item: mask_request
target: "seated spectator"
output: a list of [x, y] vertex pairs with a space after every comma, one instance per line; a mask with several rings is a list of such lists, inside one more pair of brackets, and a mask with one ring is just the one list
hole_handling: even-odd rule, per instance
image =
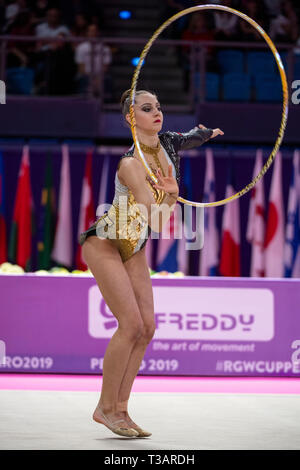
[[[46, 22], [39, 24], [36, 28], [36, 36], [39, 38], [54, 38], [61, 34], [69, 35], [70, 31], [68, 27], [62, 24], [60, 20], [60, 11], [55, 8], [50, 8], [47, 12], [46, 18]], [[37, 49], [48, 50], [50, 42], [45, 41], [41, 41], [37, 47]]]
[[[6, 61], [7, 68], [14, 67], [27, 66], [31, 67], [35, 45], [33, 41], [22, 42], [12, 41], [8, 41], [7, 59], [7, 63]], [[34, 32], [33, 19], [32, 13], [26, 10], [17, 14], [10, 32], [11, 35], [20, 36], [33, 36]]]
[[[267, 15], [263, 5], [257, 0], [243, 0], [241, 7], [241, 11], [259, 24], [264, 30], [268, 30], [269, 24], [268, 25]], [[249, 42], [256, 41], [260, 41], [264, 40], [260, 33], [249, 23], [244, 20], [240, 20], [240, 40]]]
[[[105, 78], [108, 67], [112, 60], [112, 57], [110, 48], [100, 43], [94, 43], [93, 47], [94, 53], [94, 59], [92, 63], [92, 45], [90, 41], [86, 41], [76, 46], [75, 56], [75, 60], [78, 66], [78, 70], [79, 92], [86, 92], [89, 84], [90, 84], [95, 94], [100, 94], [101, 76], [101, 72]], [[87, 38], [100, 38], [100, 31], [98, 26], [94, 24], [88, 25], [87, 34]], [[91, 83], [89, 77], [93, 74]]]
[[292, 43], [297, 40], [299, 31], [298, 22], [297, 16], [294, 10], [294, 8], [290, 0], [282, 0], [280, 6], [280, 14], [272, 20], [271, 19], [269, 35], [273, 41], [282, 42], [288, 42]]
[[[215, 31], [216, 39], [225, 41], [238, 39], [238, 17], [229, 13], [217, 11], [214, 12], [215, 27]], [[224, 0], [220, 4], [231, 8], [235, 8], [232, 0]]]

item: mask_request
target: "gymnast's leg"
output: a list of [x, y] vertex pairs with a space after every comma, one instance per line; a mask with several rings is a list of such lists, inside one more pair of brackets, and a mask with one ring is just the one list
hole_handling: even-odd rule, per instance
[[118, 321], [118, 328], [112, 337], [107, 347], [104, 358], [103, 369], [103, 380], [101, 394], [99, 401], [99, 405], [108, 418], [113, 421], [117, 418], [122, 417], [117, 410], [117, 405], [121, 383], [128, 363], [131, 352], [137, 340], [141, 335], [143, 330], [143, 322], [132, 286], [130, 279], [117, 249], [110, 240], [104, 239], [100, 239], [96, 236], [90, 236], [84, 243], [82, 247], [82, 255], [90, 270], [95, 278], [101, 293], [110, 310], [114, 314]]
[[155, 332], [155, 324], [154, 307], [152, 283], [145, 253], [145, 247], [135, 254], [124, 263], [125, 268], [129, 276], [143, 322], [143, 330], [141, 335], [137, 340], [132, 350], [120, 387], [118, 399], [118, 409], [122, 412], [128, 423], [135, 429], [136, 424], [129, 417], [127, 409], [127, 405], [134, 380], [138, 372], [147, 347]]

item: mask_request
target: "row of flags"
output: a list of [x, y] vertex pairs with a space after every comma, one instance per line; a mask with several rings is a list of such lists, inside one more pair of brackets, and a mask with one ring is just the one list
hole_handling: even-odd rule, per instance
[[[71, 269], [73, 265], [73, 238], [72, 205], [69, 146], [65, 143], [62, 147], [62, 160], [60, 176], [60, 185], [57, 211], [54, 190], [51, 156], [47, 157], [45, 179], [41, 194], [39, 219], [36, 225], [35, 210], [31, 189], [30, 174], [29, 146], [25, 145], [23, 150], [17, 185], [17, 189], [9, 240], [7, 241], [7, 230], [5, 218], [5, 196], [3, 156], [0, 152], [0, 264], [7, 260], [20, 266], [26, 271], [32, 270], [32, 237], [37, 235], [37, 269], [50, 269], [54, 263]], [[93, 150], [89, 149], [87, 153], [81, 196], [77, 237], [95, 221], [96, 216], [92, 193], [92, 162]], [[109, 162], [108, 156], [106, 156], [102, 170], [98, 206], [106, 203]], [[86, 270], [87, 266], [82, 256], [82, 247], [76, 243], [75, 265], [77, 269]]]
[[[295, 150], [293, 158], [293, 168], [289, 194], [287, 220], [286, 226], [285, 222], [282, 183], [282, 153], [278, 152], [274, 161], [268, 208], [266, 212], [264, 185], [264, 178], [260, 179], [251, 191], [246, 237], [251, 247], [250, 277], [266, 277], [270, 278], [291, 277], [300, 277], [300, 182], [299, 151]], [[226, 204], [223, 209], [221, 234], [218, 233], [216, 218], [216, 207], [209, 207], [204, 209], [204, 246], [199, 252], [199, 261], [198, 276], [212, 276], [217, 275], [235, 277], [241, 276], [241, 246], [240, 213], [239, 198]], [[163, 247], [164, 259], [159, 256], [160, 264], [158, 268], [168, 270], [169, 265], [168, 260], [170, 254], [174, 255], [174, 247], [177, 246], [176, 266], [172, 257], [172, 264], [173, 272], [177, 268], [187, 274], [186, 268], [187, 264], [188, 251], [178, 248], [183, 242], [176, 240], [176, 229], [173, 229], [174, 239], [164, 241], [158, 248]], [[206, 149], [206, 167], [203, 202], [212, 202], [216, 200], [214, 163], [212, 149]], [[263, 159], [262, 150], [258, 148], [253, 173], [253, 179], [257, 176], [263, 167]], [[234, 186], [232, 168], [227, 182], [225, 199], [237, 192]], [[171, 227], [176, 227], [180, 222], [179, 216], [175, 210], [171, 222]], [[187, 179], [187, 183], [191, 188], [191, 180]], [[191, 200], [191, 194], [187, 199]]]
[[52, 169], [52, 161], [49, 155], [47, 160], [45, 180], [41, 195], [39, 221], [36, 225], [35, 211], [30, 182], [30, 170], [29, 147], [24, 145], [18, 177], [17, 188], [9, 239], [7, 242], [7, 230], [5, 216], [5, 201], [3, 156], [0, 152], [0, 264], [7, 261], [17, 264], [27, 271], [32, 271], [32, 236], [37, 235], [37, 269], [49, 269], [55, 263], [71, 268], [73, 263], [73, 240], [70, 173], [69, 153], [67, 144], [62, 146], [62, 158], [58, 212], [56, 208]]
[[[264, 178], [260, 179], [251, 191], [251, 195], [247, 227], [246, 238], [251, 245], [251, 252], [250, 277], [300, 277], [300, 232], [299, 228], [300, 218], [299, 208], [300, 194], [299, 151], [295, 150], [293, 158], [293, 168], [289, 194], [287, 221], [287, 226], [285, 222], [282, 182], [282, 155], [279, 151], [274, 160], [268, 208], [268, 214], [266, 210], [264, 184]], [[223, 216], [220, 254], [219, 274], [226, 276], [240, 276], [240, 246], [241, 245], [239, 211], [239, 199], [225, 205]], [[204, 252], [207, 246], [214, 252], [214, 260], [218, 251], [218, 244], [210, 241], [216, 238], [214, 233], [206, 229], [206, 238], [207, 242], [204, 246]], [[263, 161], [262, 150], [258, 149], [256, 153], [256, 158], [252, 180], [256, 177], [263, 167]], [[227, 182], [226, 198], [237, 192], [232, 185], [231, 181]], [[206, 178], [214, 180], [214, 175], [207, 170]], [[210, 264], [205, 264], [206, 273], [210, 272]], [[206, 159], [212, 159], [212, 155], [207, 153]], [[203, 274], [203, 259], [201, 263]], [[211, 213], [209, 217], [215, 217]], [[215, 248], [211, 247], [212, 243]]]
[[[5, 217], [5, 186], [3, 157], [0, 152], [0, 264], [8, 260], [21, 266], [27, 271], [32, 270], [32, 236], [37, 235], [37, 269], [49, 269], [53, 263], [72, 269], [73, 265], [73, 241], [72, 206], [69, 149], [66, 143], [62, 147], [62, 158], [58, 204], [56, 208], [52, 169], [52, 160], [48, 154], [45, 179], [41, 194], [39, 219], [37, 225], [35, 219], [35, 210], [31, 191], [29, 149], [26, 144], [23, 148], [23, 153], [19, 172], [13, 216], [8, 241]], [[268, 208], [266, 212], [264, 180], [260, 179], [251, 192], [246, 238], [251, 246], [251, 256], [250, 277], [300, 277], [300, 174], [299, 151], [295, 150], [293, 160], [293, 168], [289, 194], [286, 226], [284, 210], [282, 186], [282, 155], [279, 151], [274, 160]], [[221, 235], [218, 231], [216, 220], [216, 207], [204, 208], [204, 245], [198, 247], [199, 258], [198, 271], [199, 276], [241, 276], [241, 243], [239, 198], [223, 206]], [[193, 207], [182, 217], [182, 211], [177, 203], [169, 222], [165, 225], [157, 243], [155, 267], [157, 271], [165, 270], [170, 272], [181, 271], [189, 275], [190, 251], [186, 249], [186, 243], [196, 241], [202, 226]], [[81, 196], [77, 237], [95, 221], [96, 215], [92, 192], [92, 150], [87, 151]], [[206, 166], [203, 203], [216, 201], [214, 161], [212, 149], [206, 149]], [[102, 169], [98, 205], [109, 204], [106, 199], [109, 176], [109, 155], [105, 156]], [[186, 199], [192, 200], [192, 174], [189, 159], [185, 159], [183, 180]], [[81, 246], [77, 243], [76, 247], [75, 264], [78, 269], [88, 269], [82, 257]], [[258, 149], [256, 155], [253, 178], [259, 173], [263, 166], [262, 150]], [[150, 268], [153, 260], [154, 240], [150, 238], [146, 245], [146, 254]], [[227, 182], [225, 198], [230, 197], [235, 191], [232, 170]], [[184, 238], [179, 236], [182, 221], [184, 225]]]

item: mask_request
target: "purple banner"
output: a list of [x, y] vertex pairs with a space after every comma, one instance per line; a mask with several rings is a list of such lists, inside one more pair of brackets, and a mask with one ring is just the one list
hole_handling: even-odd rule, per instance
[[[213, 278], [186, 277], [182, 278], [153, 278], [156, 331], [155, 335], [148, 347], [139, 371], [139, 375], [252, 376], [275, 376], [300, 377], [300, 280], [288, 279], [277, 279]], [[102, 372], [103, 359], [106, 347], [117, 326], [117, 322], [102, 297], [94, 278], [76, 275], [62, 276], [38, 276], [34, 274], [18, 275], [0, 275], [0, 342], [5, 361], [0, 367], [0, 372], [83, 373], [98, 374]]]

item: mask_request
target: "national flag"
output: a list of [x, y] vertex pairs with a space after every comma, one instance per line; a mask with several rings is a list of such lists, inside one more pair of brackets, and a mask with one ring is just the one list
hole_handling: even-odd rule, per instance
[[270, 191], [269, 206], [267, 224], [265, 242], [265, 273], [266, 277], [283, 277], [284, 271], [284, 228], [285, 224], [282, 188], [282, 157], [281, 152], [278, 152], [275, 158], [275, 161], [273, 169], [271, 187]]
[[180, 232], [180, 217], [181, 211], [179, 207], [177, 210], [178, 203], [176, 203], [174, 208], [169, 219], [165, 224], [159, 238], [158, 243], [157, 259], [156, 261], [157, 271], [163, 271], [174, 272], [178, 271], [177, 251], [178, 243], [178, 239]]
[[67, 144], [62, 144], [62, 160], [60, 176], [60, 187], [58, 207], [58, 215], [55, 234], [54, 244], [52, 254], [52, 258], [56, 263], [68, 268], [71, 268], [72, 264], [73, 244], [72, 239], [73, 228], [72, 230], [72, 214], [71, 191], [70, 166], [69, 157], [69, 148]]
[[[252, 189], [250, 203], [246, 239], [252, 245], [251, 254], [250, 277], [263, 277], [265, 269], [264, 262], [264, 251], [265, 229], [265, 202], [263, 178], [261, 178]], [[259, 173], [263, 166], [262, 150], [258, 148], [256, 155], [256, 159], [253, 174], [253, 180]]]
[[[80, 209], [78, 229], [78, 240], [81, 233], [88, 229], [90, 225], [92, 225], [95, 220], [95, 212], [93, 200], [92, 189], [92, 157], [93, 153], [92, 150], [88, 150], [86, 158], [85, 173], [83, 183], [81, 197]], [[87, 266], [85, 262], [82, 257], [82, 246], [78, 244], [76, 256], [76, 261], [77, 269], [86, 270]]]
[[42, 189], [38, 231], [37, 250], [37, 268], [47, 270], [51, 268], [51, 253], [53, 246], [56, 222], [56, 208], [55, 193], [53, 181], [53, 165], [51, 156], [49, 154], [47, 157], [44, 187]]
[[[199, 275], [204, 276], [216, 276], [217, 274], [218, 261], [219, 241], [218, 232], [216, 222], [216, 207], [208, 207], [204, 209], [204, 244], [202, 249], [200, 252]], [[203, 202], [206, 203], [215, 201], [215, 177], [213, 157], [213, 153], [211, 149], [206, 149], [206, 167]]]
[[0, 264], [7, 261], [7, 230], [5, 216], [5, 188], [4, 169], [4, 165], [2, 152], [0, 152]]
[[12, 223], [9, 242], [8, 257], [9, 261], [22, 267], [26, 271], [30, 271], [32, 268], [32, 249], [31, 245], [33, 232], [35, 231], [35, 224], [33, 212], [34, 208], [30, 180], [30, 172], [29, 149], [28, 145], [23, 146], [23, 153], [18, 178], [17, 189], [14, 210]]
[[297, 149], [294, 153], [293, 162], [293, 168], [290, 188], [289, 192], [288, 207], [286, 231], [284, 253], [284, 266], [285, 270], [284, 275], [286, 277], [292, 277], [292, 275], [300, 245], [300, 235], [299, 204], [300, 200], [299, 187], [299, 152]]
[[[224, 208], [222, 226], [222, 232], [221, 251], [219, 272], [223, 276], [231, 276], [233, 277], [241, 275], [240, 266], [240, 223], [239, 200], [237, 199], [227, 203]], [[236, 192], [233, 186], [231, 174], [231, 168], [230, 171], [230, 176], [227, 185], [225, 199], [235, 194]]]

